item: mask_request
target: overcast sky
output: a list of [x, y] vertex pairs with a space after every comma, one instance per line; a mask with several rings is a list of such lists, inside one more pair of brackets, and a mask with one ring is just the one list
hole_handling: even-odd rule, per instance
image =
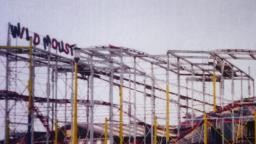
[[30, 30], [44, 35], [49, 34], [53, 37], [72, 43], [76, 43], [79, 47], [86, 47], [96, 45], [105, 45], [110, 44], [128, 47], [154, 54], [164, 54], [169, 49], [202, 49], [225, 48], [256, 48], [255, 40], [256, 34], [256, 0], [121, 0], [76, 0], [72, 1], [68, 0], [36, 0], [32, 1], [26, 0], [0, 0], [0, 43], [3, 44], [6, 38], [7, 24], [9, 22], [15, 24], [19, 22], [23, 25], [29, 27]]
[[8, 21], [15, 25], [19, 21], [22, 26], [26, 26], [32, 31], [44, 35], [49, 34], [50, 36], [69, 43], [73, 43], [80, 47], [85, 47], [99, 45], [106, 45], [110, 44], [132, 48], [152, 54], [166, 54], [167, 50], [172, 49], [187, 49], [208, 50], [216, 48], [245, 48], [256, 49], [256, 0], [32, 0], [0, 0], [0, 45], [6, 44], [7, 30]]

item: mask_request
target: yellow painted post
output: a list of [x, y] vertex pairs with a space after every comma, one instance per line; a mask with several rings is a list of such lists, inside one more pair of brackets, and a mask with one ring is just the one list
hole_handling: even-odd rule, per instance
[[119, 125], [119, 132], [120, 144], [123, 144], [123, 81], [121, 81], [120, 86], [120, 94], [119, 92], [120, 96], [120, 117], [119, 122], [120, 120]]
[[154, 119], [154, 142], [152, 143], [157, 144], [157, 119], [155, 114]]
[[28, 94], [29, 98], [28, 107], [28, 135], [29, 139], [27, 139], [27, 143], [30, 144], [34, 143], [33, 142], [32, 126], [32, 117], [33, 105], [32, 92], [33, 94], [32, 87], [32, 77], [33, 73], [32, 60], [32, 39], [30, 39], [29, 52], [29, 73], [28, 88]]
[[58, 144], [58, 123], [56, 119], [55, 122], [55, 138], [54, 136], [55, 140], [54, 138], [54, 144]]
[[254, 113], [254, 144], [256, 144], [256, 110]]
[[105, 118], [104, 131], [104, 144], [107, 144], [108, 138], [108, 122], [107, 118]]
[[79, 63], [75, 62], [75, 68], [74, 83], [74, 91], [73, 106], [73, 115], [72, 130], [72, 144], [76, 144], [78, 143], [77, 136], [77, 102], [78, 86], [78, 64]]
[[170, 104], [170, 100], [169, 87], [169, 83], [167, 83], [166, 88], [166, 143], [169, 143], [169, 132], [170, 134], [169, 129], [169, 124], [170, 126], [169, 122], [170, 114], [169, 109], [170, 105], [168, 104]]
[[10, 144], [10, 131], [9, 122], [9, 118], [6, 122], [6, 131], [5, 144]]
[[216, 79], [215, 70], [212, 77], [213, 85], [213, 105], [214, 103], [213, 111], [216, 112], [217, 111], [216, 104]]
[[208, 132], [207, 121], [207, 116], [205, 112], [204, 114], [204, 144], [207, 144], [208, 140], [207, 141], [208, 136]]

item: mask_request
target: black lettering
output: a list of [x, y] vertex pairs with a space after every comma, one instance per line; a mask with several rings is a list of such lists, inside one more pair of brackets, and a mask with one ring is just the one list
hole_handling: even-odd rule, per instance
[[35, 33], [34, 32], [33, 41], [34, 46], [35, 45], [39, 45], [40, 41], [40, 37], [39, 34]]
[[31, 37], [29, 34], [29, 31], [27, 27], [26, 30], [26, 40], [29, 41]]
[[50, 35], [46, 35], [43, 39], [44, 50], [45, 48], [45, 51], [47, 47], [51, 45], [51, 40], [49, 36]]
[[59, 43], [54, 37], [52, 40], [52, 47], [53, 49], [57, 49], [59, 47]]
[[22, 39], [25, 31], [27, 29], [24, 27], [23, 26], [20, 34], [20, 38]]
[[67, 43], [66, 42], [64, 50], [65, 54], [69, 54], [69, 51], [70, 45]]
[[73, 48], [77, 45], [74, 44], [69, 46], [71, 47], [70, 48], [71, 56], [73, 56]]
[[64, 42], [62, 40], [60, 43], [59, 51], [60, 53], [64, 52]]
[[19, 37], [20, 35], [20, 23], [18, 23], [17, 26], [11, 25], [9, 26], [11, 27], [9, 27], [13, 38]]

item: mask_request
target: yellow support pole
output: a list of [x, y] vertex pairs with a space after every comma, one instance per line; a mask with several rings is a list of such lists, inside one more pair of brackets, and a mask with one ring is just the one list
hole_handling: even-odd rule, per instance
[[55, 124], [55, 138], [54, 136], [55, 140], [54, 138], [54, 144], [58, 144], [58, 123], [56, 119]]
[[79, 63], [75, 62], [75, 68], [74, 83], [74, 91], [73, 106], [73, 115], [72, 130], [72, 144], [76, 144], [78, 143], [77, 136], [77, 102], [78, 86], [78, 64]]
[[157, 144], [157, 119], [155, 114], [154, 119], [154, 142], [152, 143]]
[[216, 79], [215, 70], [212, 77], [213, 85], [213, 105], [214, 103], [213, 111], [216, 112], [217, 111], [216, 104]]
[[204, 144], [207, 144], [208, 140], [207, 141], [208, 136], [208, 132], [207, 121], [207, 116], [205, 112], [204, 114]]
[[29, 139], [27, 139], [27, 143], [29, 144], [33, 143], [32, 127], [32, 115], [33, 105], [32, 92], [33, 94], [32, 85], [32, 77], [33, 73], [32, 60], [32, 50], [33, 48], [32, 43], [32, 39], [30, 39], [29, 52], [29, 73], [28, 88], [28, 94], [29, 98], [28, 107], [28, 135]]
[[166, 88], [166, 143], [169, 143], [169, 132], [170, 134], [169, 129], [169, 124], [170, 126], [169, 122], [170, 114], [169, 110], [170, 104], [170, 97], [169, 90], [170, 92], [169, 87], [169, 83], [167, 83]]
[[104, 131], [104, 144], [107, 144], [108, 138], [108, 122], [107, 118], [105, 118]]
[[254, 113], [254, 144], [256, 144], [256, 110]]
[[120, 86], [120, 94], [119, 92], [120, 96], [120, 119], [119, 122], [120, 120], [119, 127], [119, 132], [120, 144], [123, 144], [123, 81], [121, 81]]
[[10, 133], [9, 120], [7, 120], [6, 125], [6, 131], [5, 144], [10, 144]]

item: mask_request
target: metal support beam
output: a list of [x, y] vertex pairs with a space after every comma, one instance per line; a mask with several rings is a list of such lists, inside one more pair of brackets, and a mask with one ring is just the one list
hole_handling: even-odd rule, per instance
[[169, 79], [169, 66], [170, 68], [169, 63], [169, 54], [167, 57], [167, 62], [166, 77], [166, 142], [167, 144], [169, 143], [170, 133], [169, 135], [170, 131], [169, 129], [170, 121], [170, 110], [169, 112], [170, 108], [170, 95], [169, 91], [170, 93], [169, 82], [170, 84]]
[[113, 72], [112, 68], [113, 64], [110, 62], [109, 66], [110, 68], [109, 84], [109, 100], [110, 104], [109, 115], [109, 123], [110, 127], [109, 128], [109, 134], [110, 144], [113, 144]]
[[[181, 90], [180, 88], [181, 88], [180, 73], [180, 58], [177, 58], [178, 71], [177, 76], [178, 91], [178, 97], [177, 112], [178, 123], [177, 126], [178, 126], [177, 130], [178, 128], [177, 133], [178, 138], [180, 135], [180, 126], [181, 122], [180, 109]], [[192, 106], [193, 108], [193, 105]]]
[[29, 54], [29, 72], [28, 89], [29, 97], [28, 112], [29, 110], [28, 115], [28, 129], [27, 142], [28, 144], [32, 144], [34, 143], [33, 140], [33, 123], [34, 125], [33, 116], [33, 90], [34, 84], [32, 83], [34, 83], [33, 79], [34, 75], [33, 60], [33, 52], [32, 39], [30, 39]]
[[[224, 75], [223, 77], [224, 73], [224, 61], [222, 61], [221, 64], [221, 70], [220, 85], [220, 104], [223, 109], [224, 106]], [[226, 143], [225, 142], [225, 135], [224, 120], [224, 115], [222, 112], [221, 117], [222, 115], [221, 119], [222, 117], [221, 122], [222, 139], [222, 144]]]
[[104, 144], [109, 144], [107, 143], [108, 141], [108, 122], [107, 118], [105, 118], [104, 129]]
[[213, 85], [213, 111], [216, 112], [217, 111], [216, 100], [216, 77], [215, 70], [212, 77]]
[[[50, 64], [51, 50], [50, 52], [51, 48], [50, 47], [46, 47], [48, 48], [47, 63], [47, 78], [46, 87], [47, 103], [47, 111], [46, 109], [47, 113], [46, 111], [47, 119], [47, 124], [49, 128], [50, 120], [49, 122], [50, 118], [49, 120], [50, 116], [50, 103], [49, 101], [51, 93], [50, 94], [51, 89], [50, 84]], [[50, 133], [47, 129], [46, 134], [46, 144], [49, 144], [50, 142], [49, 143], [50, 139]]]
[[121, 54], [120, 59], [121, 63], [121, 67], [120, 82], [119, 94], [120, 102], [120, 106], [119, 121], [119, 136], [120, 142], [118, 143], [123, 144], [123, 70], [124, 72], [123, 65], [123, 57]]
[[75, 72], [74, 77], [74, 90], [73, 105], [73, 114], [72, 129], [72, 144], [78, 144], [78, 137], [77, 133], [78, 135], [77, 120], [77, 104], [78, 88], [78, 61], [75, 61], [75, 65], [74, 68]]
[[154, 71], [154, 67], [152, 66], [154, 66], [151, 62], [151, 71], [152, 83], [151, 90], [152, 94], [151, 95], [151, 144], [154, 144], [154, 129], [153, 129], [155, 114], [155, 96], [154, 98], [155, 92], [155, 87], [154, 89], [155, 85], [155, 80]]
[[143, 80], [144, 88], [143, 94], [144, 98], [143, 106], [144, 108], [144, 120], [145, 124], [144, 131], [144, 144], [146, 144], [146, 138], [147, 134], [146, 132], [147, 124], [146, 126], [147, 122], [146, 120], [148, 119], [146, 119], [147, 113], [146, 107], [147, 101], [146, 103], [147, 98], [146, 100], [147, 96], [146, 91], [146, 85], [145, 87], [146, 81], [146, 77], [144, 77], [144, 82]]
[[154, 116], [154, 126], [153, 124], [154, 128], [154, 133], [153, 131], [154, 135], [154, 142], [152, 143], [157, 144], [157, 118], [155, 114]]
[[[234, 70], [232, 66], [232, 75], [231, 73], [232, 77], [231, 84], [231, 88], [232, 102], [232, 107], [234, 107], [234, 102], [235, 90], [234, 86], [235, 88], [234, 81]], [[234, 109], [232, 109], [232, 143], [235, 143], [235, 131], [234, 116], [235, 116], [234, 113]]]
[[[54, 115], [55, 119], [54, 117], [55, 122], [54, 123], [55, 131], [54, 144], [58, 144], [58, 112], [57, 107], [58, 109], [58, 104], [56, 103], [53, 105], [55, 106], [54, 111]], [[54, 77], [55, 75], [54, 80], [55, 87], [54, 91], [55, 89], [54, 94], [54, 99], [58, 99], [58, 68], [57, 70], [58, 66], [57, 68], [58, 64], [58, 62], [57, 59], [55, 63], [54, 74], [55, 72]]]
[[[134, 86], [134, 92], [133, 90], [134, 101], [134, 117], [136, 117], [137, 113], [136, 115], [137, 110], [136, 105], [137, 105], [136, 90], [137, 89], [136, 86], [136, 80], [137, 82], [136, 77], [136, 70], [135, 72], [136, 68], [136, 57], [134, 57], [134, 61], [133, 65], [134, 71], [134, 84], [133, 82]], [[133, 138], [134, 137], [133, 142], [134, 144], [138, 143], [136, 142], [137, 130], [137, 122], [135, 118], [134, 121], [134, 134]]]
[[93, 144], [94, 142], [94, 125], [93, 127], [94, 123], [94, 75], [93, 60], [93, 56], [90, 56], [90, 65], [89, 63], [90, 69], [90, 75], [89, 77], [90, 81], [89, 79], [90, 85], [90, 123], [89, 127], [90, 131], [90, 144]]
[[[10, 125], [9, 109], [9, 101], [7, 96], [6, 94], [5, 101], [5, 144], [10, 144], [10, 130], [9, 123]], [[6, 55], [6, 75], [5, 84], [5, 88], [8, 92], [9, 88], [9, 85], [10, 81], [9, 83], [10, 75], [10, 63], [8, 53]], [[10, 29], [8, 29], [7, 40], [7, 46], [10, 46], [11, 42], [10, 35]], [[8, 52], [8, 49], [5, 50]]]

